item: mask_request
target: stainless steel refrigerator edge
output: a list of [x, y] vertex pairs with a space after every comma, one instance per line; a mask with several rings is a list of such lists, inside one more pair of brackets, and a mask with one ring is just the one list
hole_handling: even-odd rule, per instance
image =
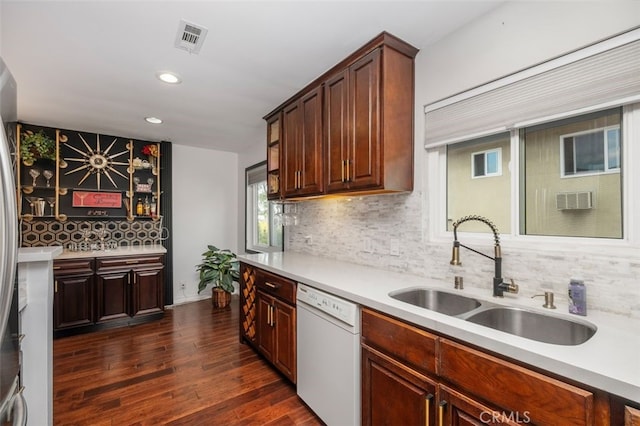
[[19, 325], [17, 273], [18, 227], [15, 184], [14, 179], [15, 155], [12, 155], [12, 142], [15, 154], [15, 131], [17, 119], [17, 89], [16, 82], [1, 57], [0, 59], [0, 120], [3, 124], [0, 128], [0, 338], [0, 420], [3, 424], [26, 425], [26, 406], [20, 388], [19, 374], [20, 368]]

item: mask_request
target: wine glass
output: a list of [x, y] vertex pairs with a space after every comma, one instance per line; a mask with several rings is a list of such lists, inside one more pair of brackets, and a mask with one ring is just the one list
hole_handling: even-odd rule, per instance
[[46, 200], [51, 209], [51, 216], [55, 216], [54, 208], [56, 203], [56, 198], [54, 197], [46, 197]]
[[37, 201], [38, 197], [28, 196], [30, 197], [24, 197], [27, 202], [28, 202], [31, 209], [31, 215], [33, 215], [35, 214], [34, 210], [35, 206], [35, 202]]
[[39, 175], [40, 177], [40, 173], [37, 169], [33, 169], [33, 168], [29, 170], [29, 174], [32, 178], [33, 179], [32, 186], [35, 187], [36, 187], [36, 180]]
[[46, 180], [46, 187], [50, 187], [50, 180], [53, 176], [53, 172], [50, 170], [44, 170], [42, 174], [43, 176]]

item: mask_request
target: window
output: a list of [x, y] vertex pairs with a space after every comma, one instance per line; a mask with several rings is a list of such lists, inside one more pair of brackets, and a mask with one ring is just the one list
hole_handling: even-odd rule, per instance
[[[502, 133], [497, 135], [454, 144], [447, 146], [447, 214], [448, 230], [451, 230], [451, 224], [457, 219], [463, 216], [475, 214], [490, 217], [499, 229], [510, 229], [511, 177], [507, 167], [510, 160], [510, 133]], [[466, 230], [484, 231], [484, 224], [471, 222], [464, 226]], [[473, 172], [469, 173], [469, 163]], [[492, 179], [483, 179], [492, 175]], [[503, 168], [508, 171], [503, 175]]]
[[561, 136], [562, 170], [562, 176], [569, 176], [599, 173], [614, 171], [618, 171], [620, 167], [620, 148], [619, 125], [611, 128], [606, 128]]
[[472, 177], [476, 178], [483, 177], [488, 177], [499, 176], [502, 174], [501, 161], [501, 148], [480, 152], [472, 153]]
[[266, 162], [264, 162], [246, 169], [246, 251], [251, 252], [258, 252], [281, 251], [283, 246], [283, 231], [282, 226], [275, 223], [275, 204], [271, 202], [267, 199], [267, 185]]
[[[444, 236], [443, 231], [462, 215], [479, 214], [492, 219], [503, 235], [568, 237], [573, 239], [555, 241], [575, 248], [584, 245], [599, 246], [598, 239], [616, 239], [640, 247], [640, 228], [635, 217], [640, 205], [637, 195], [640, 184], [640, 168], [634, 166], [640, 161], [640, 93], [638, 89], [640, 82], [640, 30], [634, 29], [447, 98], [425, 105], [425, 146], [427, 153], [429, 192], [429, 235]], [[469, 158], [463, 166], [457, 166], [452, 155], [462, 149], [482, 142], [482, 138], [507, 132], [510, 138], [509, 151], [502, 148], [503, 177], [485, 178], [492, 170], [486, 154], [473, 158], [472, 175], [481, 178], [457, 179], [461, 167], [469, 178]], [[480, 153], [497, 147], [486, 146], [474, 149], [471, 153]], [[580, 244], [576, 244], [575, 237], [587, 237]], [[509, 180], [508, 191], [502, 185]], [[620, 245], [609, 240], [607, 244]]]
[[[621, 107], [561, 120], [515, 129], [510, 132], [446, 145], [446, 166], [447, 229], [451, 231], [451, 224], [461, 217], [474, 214], [488, 217], [501, 232], [524, 235], [605, 238], [623, 238], [623, 210], [622, 149], [624, 142], [621, 131], [624, 115]], [[488, 228], [479, 224], [468, 223], [463, 230], [473, 232], [489, 232]], [[471, 177], [468, 168], [471, 157]], [[489, 176], [496, 176], [491, 179], [481, 179]]]

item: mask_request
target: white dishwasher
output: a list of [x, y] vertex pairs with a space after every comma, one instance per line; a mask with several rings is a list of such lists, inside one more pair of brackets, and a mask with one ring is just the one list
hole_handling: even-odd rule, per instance
[[360, 425], [360, 375], [361, 356], [360, 345], [360, 309], [359, 305], [300, 283], [297, 288], [297, 395], [329, 426], [339, 426]]

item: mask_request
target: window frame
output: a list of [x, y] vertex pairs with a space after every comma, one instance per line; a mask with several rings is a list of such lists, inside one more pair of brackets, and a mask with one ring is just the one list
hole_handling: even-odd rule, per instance
[[[471, 155], [471, 179], [477, 179], [502, 176], [502, 148], [499, 147], [486, 150], [474, 152]], [[497, 153], [497, 171], [493, 173], [487, 173], [488, 165], [487, 158], [490, 153]], [[476, 175], [475, 164], [475, 156], [483, 153], [484, 159], [484, 174], [480, 175]]]
[[[605, 238], [526, 235], [521, 228], [520, 212], [524, 209], [521, 198], [520, 177], [522, 173], [520, 131], [524, 127], [539, 123], [530, 123], [510, 130], [511, 138], [510, 148], [511, 152], [511, 160], [508, 166], [511, 171], [511, 229], [499, 229], [501, 241], [506, 242], [515, 249], [529, 249], [534, 242], [539, 247], [552, 250], [592, 253], [599, 253], [605, 247], [625, 257], [639, 255], [636, 251], [628, 252], [629, 248], [640, 249], [640, 221], [633, 222], [633, 212], [640, 211], [640, 197], [636, 196], [640, 188], [640, 167], [631, 166], [640, 163], [640, 102], [622, 106], [622, 118], [620, 128], [620, 149], [623, 154], [620, 163], [625, 177], [622, 181], [622, 238]], [[447, 144], [426, 149], [424, 163], [427, 172], [423, 174], [423, 181], [426, 189], [425, 194], [427, 207], [425, 225], [428, 230], [428, 241], [442, 243], [452, 241], [453, 233], [447, 230]], [[492, 245], [492, 240], [483, 233], [466, 232], [459, 230], [458, 234], [469, 243], [480, 247]]]
[[[559, 139], [560, 157], [560, 178], [572, 178], [615, 173], [620, 173], [620, 154], [621, 150], [620, 141], [620, 125], [613, 125], [589, 130], [560, 135]], [[574, 170], [576, 166], [575, 156], [576, 150], [576, 142], [575, 137], [585, 135], [594, 134], [602, 132], [603, 138], [602, 144], [603, 160], [603, 170], [581, 172], [575, 171], [571, 174], [567, 174], [566, 168], [565, 143], [567, 138], [573, 138]], [[609, 145], [608, 132], [611, 130], [618, 130], [618, 167], [614, 168], [609, 168]]]
[[280, 227], [283, 234], [283, 241], [282, 246], [273, 244], [275, 239], [273, 229], [274, 225], [273, 214], [273, 202], [269, 200], [268, 217], [269, 228], [268, 237], [269, 242], [268, 246], [257, 244], [258, 227], [256, 202], [257, 198], [257, 193], [255, 184], [249, 184], [249, 174], [256, 172], [260, 168], [264, 168], [264, 180], [260, 180], [258, 183], [264, 182], [266, 187], [267, 181], [267, 174], [266, 172], [267, 162], [263, 161], [245, 169], [245, 252], [250, 253], [264, 253], [284, 251], [284, 227]]

